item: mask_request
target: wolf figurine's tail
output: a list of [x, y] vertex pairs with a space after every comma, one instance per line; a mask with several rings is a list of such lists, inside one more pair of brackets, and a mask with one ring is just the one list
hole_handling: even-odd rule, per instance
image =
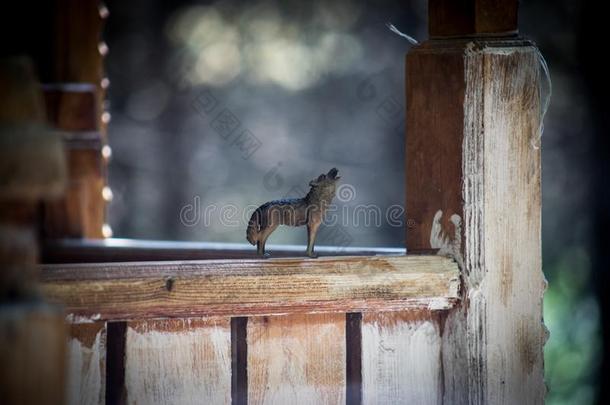
[[248, 224], [246, 235], [247, 239], [250, 244], [255, 245], [258, 239], [258, 235], [261, 227], [261, 211], [259, 207], [252, 215]]

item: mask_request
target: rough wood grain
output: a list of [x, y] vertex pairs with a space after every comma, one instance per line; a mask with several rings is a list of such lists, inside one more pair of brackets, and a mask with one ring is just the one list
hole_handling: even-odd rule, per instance
[[198, 319], [193, 318], [180, 320], [154, 320], [129, 322], [127, 328], [125, 370], [125, 378], [127, 393], [127, 404], [228, 404], [231, 400], [231, 345], [230, 318], [214, 318]]
[[316, 314], [314, 315], [298, 315], [250, 318], [248, 324], [248, 403], [253, 404], [344, 404], [346, 376], [345, 363], [345, 314]]
[[453, 306], [458, 295], [459, 281], [456, 264], [450, 259], [435, 256], [356, 257], [305, 259], [238, 260], [169, 262], [111, 263], [74, 265], [49, 265], [43, 267], [43, 289], [49, 298], [66, 306], [70, 314], [98, 319], [133, 319], [169, 316], [173, 317], [218, 314], [242, 315], [261, 314], [278, 314], [292, 312], [341, 312], [384, 309], [427, 308], [441, 309]]
[[74, 324], [70, 325], [70, 333], [67, 350], [68, 354], [67, 389], [67, 404], [82, 404], [92, 405], [105, 403], [106, 356], [106, 331], [105, 322], [95, 322], [97, 323]]
[[[476, 354], [469, 367], [487, 371], [480, 377], [486, 390], [475, 394], [485, 403], [517, 402], [543, 403], [546, 390], [543, 379], [543, 347], [546, 337], [542, 319], [542, 298], [546, 285], [541, 269], [541, 228], [540, 151], [537, 147], [540, 114], [538, 53], [534, 47], [527, 47], [474, 49], [466, 53], [466, 98], [464, 102], [466, 114], [463, 157], [463, 170], [467, 176], [463, 184], [464, 204], [473, 208], [465, 212], [465, 245], [464, 258], [467, 271], [469, 303], [474, 310], [468, 314], [469, 329], [473, 334], [469, 342], [469, 351]], [[469, 163], [479, 161], [478, 167], [470, 167]], [[485, 130], [480, 132], [479, 122]]]
[[540, 241], [540, 152], [538, 145], [540, 111], [539, 88], [539, 60], [536, 48], [526, 41], [486, 40], [428, 41], [410, 52], [407, 58], [408, 133], [407, 162], [407, 212], [415, 225], [406, 232], [409, 251], [439, 249], [440, 253], [453, 256], [461, 267], [464, 284], [462, 305], [450, 311], [445, 322], [443, 338], [444, 401], [450, 403], [543, 403], [544, 394], [542, 349], [546, 336], [542, 320], [542, 299], [545, 283], [541, 270]]
[[362, 326], [362, 364], [363, 386], [363, 404], [442, 404], [442, 387], [441, 338], [438, 317], [430, 314], [414, 312], [368, 313], [363, 315]]

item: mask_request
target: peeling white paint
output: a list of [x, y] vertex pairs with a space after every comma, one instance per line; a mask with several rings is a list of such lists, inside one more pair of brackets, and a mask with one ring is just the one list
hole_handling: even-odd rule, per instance
[[68, 352], [67, 393], [67, 404], [82, 405], [104, 404], [105, 400], [105, 363], [106, 349], [104, 327], [98, 333], [92, 346], [88, 347], [76, 338], [71, 338], [68, 343], [67, 354]]
[[465, 59], [464, 135], [462, 155], [464, 215], [465, 223], [464, 276], [468, 290], [469, 307], [466, 316], [466, 337], [453, 343], [467, 353], [468, 403], [543, 403], [544, 391], [542, 360], [542, 346], [544, 331], [541, 321], [542, 277], [540, 255], [540, 152], [531, 146], [531, 137], [537, 135], [540, 120], [539, 61], [536, 48], [529, 46], [496, 48], [489, 47], [467, 52]]
[[446, 310], [446, 309], [451, 307], [451, 303], [450, 300], [445, 297], [433, 297], [428, 300], [428, 306], [427, 306], [429, 310]]
[[463, 268], [463, 260], [461, 247], [462, 241], [462, 220], [460, 216], [454, 213], [450, 218], [450, 221], [453, 225], [454, 231], [453, 235], [446, 234], [443, 229], [440, 221], [443, 215], [443, 210], [438, 210], [434, 216], [431, 229], [430, 240], [430, 246], [434, 249], [439, 249], [437, 254], [454, 258], [460, 267]]
[[255, 317], [249, 319], [248, 326], [248, 400], [250, 404], [345, 404], [346, 371], [345, 366], [345, 314], [314, 314], [267, 318]]
[[74, 324], [80, 324], [93, 323], [100, 320], [101, 318], [101, 314], [94, 314], [89, 316], [77, 315], [70, 313], [65, 318], [67, 323]]
[[173, 331], [155, 330], [154, 321], [150, 321], [151, 326], [149, 331], [141, 333], [129, 326], [127, 331], [125, 376], [128, 404], [225, 404], [231, 401], [231, 370], [230, 329], [227, 321], [226, 326], [217, 325], [193, 326], [188, 319], [184, 324], [184, 330]]
[[363, 321], [362, 328], [362, 362], [363, 384], [363, 404], [414, 404], [423, 405], [427, 404], [436, 405], [442, 402], [442, 380], [440, 355], [441, 339], [437, 325], [430, 320], [423, 321], [398, 321], [390, 325], [385, 323]]

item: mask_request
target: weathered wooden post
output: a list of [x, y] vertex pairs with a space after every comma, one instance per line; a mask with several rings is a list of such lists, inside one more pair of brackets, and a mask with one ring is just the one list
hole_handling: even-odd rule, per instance
[[37, 265], [38, 259], [38, 209], [41, 202], [58, 198], [63, 192], [65, 184], [65, 159], [59, 137], [46, 127], [42, 97], [31, 59], [24, 56], [12, 56], [0, 58], [0, 168], [0, 404], [61, 404], [64, 398], [66, 330], [63, 311], [60, 307], [46, 303], [41, 295], [38, 283], [40, 269]]
[[447, 315], [442, 331], [442, 390], [445, 403], [542, 403], [545, 395], [543, 376], [543, 346], [547, 336], [542, 320], [542, 298], [546, 283], [541, 270], [540, 224], [541, 220], [539, 127], [540, 117], [540, 64], [538, 51], [533, 44], [517, 35], [517, 1], [469, 0], [465, 1], [431, 0], [429, 4], [429, 20], [430, 39], [408, 52], [406, 65], [407, 121], [407, 245], [410, 253], [439, 249], [439, 253], [452, 255], [459, 264], [464, 285], [461, 304]]

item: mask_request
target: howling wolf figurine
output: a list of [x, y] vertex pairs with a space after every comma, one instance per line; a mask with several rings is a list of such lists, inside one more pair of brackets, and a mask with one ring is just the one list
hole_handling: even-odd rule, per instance
[[322, 174], [316, 179], [310, 182], [311, 189], [305, 197], [270, 201], [257, 208], [251, 217], [248, 226], [246, 236], [248, 241], [253, 245], [257, 244], [257, 254], [263, 257], [269, 256], [265, 252], [265, 243], [270, 234], [280, 225], [298, 226], [307, 225], [308, 237], [307, 255], [312, 258], [318, 257], [313, 251], [317, 231], [322, 222], [325, 211], [335, 195], [337, 182], [340, 178], [337, 169], [333, 168], [326, 174]]

